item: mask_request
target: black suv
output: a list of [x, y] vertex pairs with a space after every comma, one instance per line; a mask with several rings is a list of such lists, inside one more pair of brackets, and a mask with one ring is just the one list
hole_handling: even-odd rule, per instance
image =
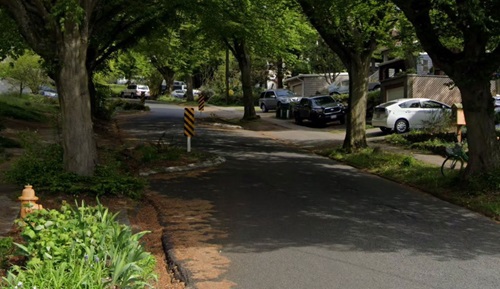
[[328, 95], [319, 95], [315, 96], [307, 97], [302, 98], [298, 104], [294, 108], [294, 115], [296, 124], [300, 124], [306, 119], [318, 125], [323, 125], [329, 122], [339, 121], [341, 125], [345, 123], [346, 108], [343, 104], [332, 97]]

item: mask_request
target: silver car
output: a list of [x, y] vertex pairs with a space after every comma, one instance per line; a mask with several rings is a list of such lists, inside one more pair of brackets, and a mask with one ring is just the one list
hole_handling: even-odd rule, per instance
[[271, 90], [267, 90], [261, 93], [259, 98], [259, 102], [258, 104], [262, 111], [265, 112], [279, 108], [283, 105], [287, 105], [293, 102], [298, 103], [301, 98], [291, 91], [286, 89], [273, 89]]

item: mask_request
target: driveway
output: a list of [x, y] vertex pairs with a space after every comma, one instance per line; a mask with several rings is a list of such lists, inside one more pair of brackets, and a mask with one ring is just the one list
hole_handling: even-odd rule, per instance
[[[338, 139], [333, 132], [303, 129], [312, 139], [299, 139], [298, 135], [285, 127], [281, 130], [264, 132], [199, 125], [192, 141], [194, 147], [223, 156], [227, 162], [213, 168], [152, 177], [149, 197], [160, 211], [159, 218], [164, 227], [164, 244], [171, 259], [178, 267], [190, 288], [242, 288], [247, 289], [280, 288], [288, 289], [319, 288], [331, 289], [388, 288], [498, 288], [500, 284], [500, 252], [498, 223], [415, 190], [316, 155], [290, 143], [317, 144]], [[182, 111], [173, 106], [151, 105], [152, 112], [136, 119], [122, 128], [143, 139], [154, 139], [164, 132], [173, 144], [185, 144], [182, 134]]]

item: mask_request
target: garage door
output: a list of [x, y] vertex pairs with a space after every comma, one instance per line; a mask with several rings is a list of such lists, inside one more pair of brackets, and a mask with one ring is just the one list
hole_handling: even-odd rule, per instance
[[402, 86], [400, 87], [399, 87], [388, 89], [386, 90], [387, 96], [387, 101], [393, 100], [395, 99], [404, 98], [404, 87]]

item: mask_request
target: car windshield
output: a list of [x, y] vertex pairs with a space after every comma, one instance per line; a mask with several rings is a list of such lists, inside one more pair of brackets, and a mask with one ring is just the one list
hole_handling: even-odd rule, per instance
[[277, 90], [276, 93], [277, 96], [284, 97], [295, 97], [296, 95], [292, 92], [288, 90]]
[[142, 85], [138, 85], [138, 87], [136, 88], [143, 90], [148, 90], [149, 89], [148, 86]]
[[322, 106], [327, 104], [336, 103], [336, 102], [332, 97], [328, 96], [324, 96], [322, 97], [318, 97], [313, 99], [313, 100], [317, 105]]

